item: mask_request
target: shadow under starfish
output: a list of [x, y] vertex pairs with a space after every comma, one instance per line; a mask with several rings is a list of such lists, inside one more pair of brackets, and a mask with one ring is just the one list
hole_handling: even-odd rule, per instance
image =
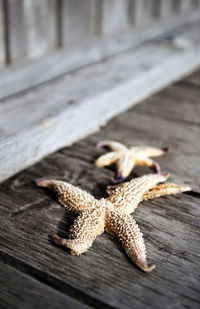
[[41, 187], [46, 187], [54, 191], [57, 195], [59, 202], [69, 210], [71, 210], [79, 214], [70, 229], [69, 234], [69, 239], [61, 238], [57, 235], [53, 235], [53, 240], [57, 245], [67, 247], [72, 255], [79, 255], [91, 247], [93, 242], [97, 236], [103, 233], [105, 228], [111, 235], [116, 236], [130, 258], [139, 268], [146, 272], [152, 271], [156, 265], [148, 265], [146, 258], [146, 249], [142, 234], [137, 224], [130, 214], [134, 212], [138, 205], [142, 200], [146, 200], [165, 195], [177, 193], [192, 190], [186, 185], [177, 185], [169, 183], [163, 183], [158, 185], [158, 183], [163, 182], [168, 178], [169, 174], [149, 174], [121, 184], [107, 187], [107, 192], [110, 196], [106, 198], [96, 199], [90, 194], [66, 182], [51, 179], [47, 180], [36, 180], [37, 185]]

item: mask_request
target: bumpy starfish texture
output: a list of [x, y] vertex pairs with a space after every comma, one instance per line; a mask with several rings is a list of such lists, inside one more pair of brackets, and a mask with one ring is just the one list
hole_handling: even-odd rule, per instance
[[181, 186], [168, 183], [157, 185], [158, 183], [163, 182], [168, 178], [168, 174], [163, 175], [159, 174], [150, 174], [130, 181], [125, 183], [113, 186], [107, 188], [108, 198], [96, 199], [90, 194], [66, 182], [55, 180], [36, 180], [37, 185], [41, 187], [46, 187], [53, 190], [57, 195], [59, 202], [68, 209], [74, 211], [79, 214], [73, 225], [70, 229], [69, 239], [63, 239], [56, 235], [53, 238], [55, 243], [60, 246], [66, 246], [73, 255], [79, 255], [91, 247], [94, 240], [98, 235], [102, 234], [105, 228], [111, 234], [118, 238], [125, 250], [127, 254], [136, 265], [145, 272], [150, 272], [156, 265], [148, 265], [146, 258], [146, 253], [143, 235], [134, 219], [130, 215], [135, 209], [141, 201], [168, 194], [173, 194], [190, 190], [188, 186], [183, 185]]
[[111, 141], [100, 141], [97, 145], [98, 148], [107, 147], [112, 150], [112, 151], [99, 157], [95, 162], [96, 167], [103, 167], [112, 164], [116, 165], [117, 172], [117, 176], [113, 179], [114, 183], [122, 180], [129, 176], [135, 165], [141, 165], [146, 166], [152, 168], [155, 172], [160, 173], [160, 168], [158, 164], [148, 157], [155, 157], [163, 155], [168, 151], [168, 148], [163, 148], [163, 149], [146, 146], [138, 147], [133, 147], [129, 148], [122, 144], [117, 142]]

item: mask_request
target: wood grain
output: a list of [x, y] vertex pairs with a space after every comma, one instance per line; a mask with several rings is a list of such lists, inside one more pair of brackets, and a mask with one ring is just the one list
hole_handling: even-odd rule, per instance
[[[138, 45], [147, 40], [156, 39], [160, 36], [169, 36], [168, 32], [180, 27], [184, 24], [190, 23], [199, 20], [199, 11], [198, 9], [188, 14], [181, 14], [178, 19], [177, 16], [171, 16], [171, 18], [166, 20], [161, 20], [157, 23], [145, 28], [137, 28], [137, 32], [131, 30], [122, 34], [113, 35], [112, 37], [104, 37], [94, 42], [94, 41], [84, 44], [80, 48], [74, 47], [71, 51], [65, 48], [45, 56], [40, 59], [36, 59], [13, 64], [13, 65], [1, 71], [0, 86], [0, 99], [3, 100], [7, 97], [15, 95], [46, 82], [57, 79], [58, 77], [68, 73], [71, 74], [73, 71], [123, 52]], [[99, 35], [98, 33], [101, 22], [95, 18], [97, 24], [95, 32]], [[100, 2], [93, 2], [93, 7], [98, 4], [100, 6], [99, 11], [101, 10]], [[129, 15], [133, 10], [129, 7]], [[133, 23], [131, 17], [130, 18], [129, 23]]]
[[[89, 304], [91, 300], [96, 300], [97, 306], [100, 302], [115, 308], [126, 308], [131, 305], [140, 308], [149, 308], [149, 304], [154, 308], [160, 308], [160, 302], [164, 308], [177, 306], [178, 309], [186, 306], [198, 308], [199, 294], [198, 283], [199, 277], [198, 273], [199, 249], [196, 241], [197, 235], [198, 219], [194, 216], [199, 214], [197, 200], [191, 197], [185, 198], [180, 196], [176, 198], [170, 198], [160, 199], [154, 202], [141, 205], [134, 217], [140, 225], [143, 232], [147, 246], [147, 253], [149, 260], [157, 263], [157, 268], [150, 276], [146, 276], [127, 259], [123, 251], [113, 238], [106, 234], [97, 238], [92, 248], [86, 253], [79, 257], [73, 257], [63, 250], [53, 245], [47, 235], [52, 235], [56, 230], [61, 236], [65, 236], [74, 217], [67, 213], [54, 202], [50, 205], [40, 210], [33, 210], [20, 215], [8, 221], [4, 219], [1, 235], [1, 250], [4, 255], [4, 259], [9, 259], [14, 267], [31, 269], [31, 274], [38, 277], [42, 281], [44, 277], [47, 283], [64, 293], [68, 293], [69, 286], [76, 291], [77, 298]], [[82, 294], [88, 295], [84, 300]]]
[[14, 1], [10, 0], [0, 0], [6, 4], [6, 23], [4, 20], [4, 8], [1, 12], [1, 30], [6, 27], [6, 36], [8, 39], [6, 43], [6, 50], [2, 53], [4, 58], [6, 53], [6, 62], [14, 64], [20, 61], [26, 61], [33, 58], [44, 55], [48, 57], [49, 51], [59, 50], [60, 47], [64, 47], [68, 52], [74, 47], [75, 49], [84, 47], [85, 43], [91, 41], [95, 44], [96, 38], [109, 36], [117, 33], [122, 35], [126, 32], [130, 30], [134, 33], [134, 29], [148, 31], [147, 27], [153, 28], [156, 26], [162, 32], [166, 26], [170, 27], [179, 23], [183, 24], [190, 18], [194, 20], [192, 16], [198, 13], [194, 11], [199, 8], [199, 0], [120, 0], [116, 1], [112, 0], [104, 0], [100, 1], [96, 0], [62, 0], [58, 1], [54, 0], [18, 0]]
[[[55, 287], [64, 293], [68, 293], [69, 286], [76, 291], [77, 298], [88, 303], [92, 300], [96, 300], [94, 307], [99, 307], [99, 303], [103, 302], [108, 306], [116, 308], [126, 308], [131, 305], [140, 308], [149, 308], [149, 303], [154, 308], [159, 308], [161, 301], [164, 309], [170, 306], [180, 308], [188, 305], [198, 309], [198, 289], [197, 285], [198, 279], [197, 265], [199, 258], [199, 248], [196, 242], [199, 212], [197, 199], [183, 194], [176, 197], [160, 198], [154, 201], [142, 203], [134, 216], [143, 231], [147, 246], [147, 252], [149, 259], [157, 264], [157, 269], [149, 277], [133, 266], [131, 262], [127, 259], [123, 251], [113, 238], [106, 234], [98, 237], [93, 246], [88, 252], [79, 257], [72, 257], [64, 250], [52, 245], [50, 237], [55, 231], [64, 236], [73, 220], [74, 216], [63, 209], [48, 192], [35, 187], [33, 183], [34, 178], [40, 176], [44, 177], [51, 176], [71, 182], [93, 192], [98, 197], [105, 196], [105, 186], [108, 181], [108, 173], [106, 169], [98, 170], [87, 163], [88, 158], [80, 156], [80, 150], [83, 146], [87, 147], [90, 142], [83, 141], [69, 149], [71, 157], [67, 148], [60, 153], [53, 155], [5, 184], [4, 189], [10, 204], [21, 199], [20, 206], [23, 206], [23, 197], [25, 195], [31, 205], [33, 197], [36, 208], [30, 208], [23, 212], [14, 212], [10, 208], [10, 216], [5, 216], [1, 224], [1, 251], [5, 260], [9, 259], [11, 264], [19, 269], [31, 269], [31, 276], [37, 276], [41, 280], [45, 279], [49, 285]], [[1, 200], [1, 207], [7, 210], [8, 202]], [[96, 154], [94, 146], [89, 158], [90, 162]], [[48, 197], [46, 201], [41, 202], [40, 198]], [[6, 187], [10, 189], [8, 194]], [[85, 299], [82, 294], [87, 295]]]
[[[200, 62], [198, 55], [200, 50], [199, 35], [199, 24], [197, 23], [187, 31], [182, 33], [179, 28], [179, 34], [171, 41], [160, 40], [146, 43], [136, 49], [133, 49], [104, 61], [79, 70], [70, 75], [66, 74], [58, 79], [26, 93], [6, 101], [0, 105], [0, 130], [1, 134], [0, 145], [0, 159], [2, 163], [0, 169], [1, 173], [0, 177], [1, 181], [39, 160], [44, 156], [87, 135], [96, 130], [114, 116], [147, 97], [197, 67]], [[187, 41], [187, 47], [177, 45], [179, 36]], [[198, 131], [195, 126], [194, 130]]]
[[[13, 276], [17, 282], [21, 282], [28, 287], [25, 291], [20, 301], [26, 303], [28, 295], [32, 298], [30, 290], [35, 291], [38, 298], [42, 289], [44, 298], [41, 305], [51, 303], [59, 296], [58, 306], [62, 307], [64, 299], [71, 297], [93, 308], [160, 308], [161, 303], [163, 309], [172, 308], [199, 308], [199, 272], [200, 250], [198, 245], [199, 231], [199, 201], [200, 193], [195, 185], [199, 183], [199, 146], [197, 142], [200, 128], [194, 115], [194, 111], [198, 113], [198, 90], [190, 87], [182, 91], [186, 82], [178, 83], [159, 93], [140, 105], [117, 117], [98, 132], [75, 144], [51, 155], [0, 185], [0, 210], [2, 215], [0, 219], [1, 228], [0, 241], [0, 258], [2, 262], [11, 265], [3, 267], [4, 293], [4, 303], [15, 300], [16, 308], [21, 308], [18, 297], [8, 292], [8, 287], [14, 285]], [[93, 163], [96, 157], [105, 151], [95, 149], [95, 144], [100, 140], [105, 138], [118, 140], [128, 145], [138, 145], [147, 144], [155, 146], [170, 146], [171, 150], [167, 155], [157, 158], [162, 170], [171, 171], [172, 175], [170, 179], [180, 183], [190, 183], [194, 188], [191, 193], [165, 197], [141, 203], [135, 213], [134, 217], [142, 230], [147, 248], [147, 254], [149, 262], [156, 263], [157, 268], [149, 275], [143, 273], [133, 265], [115, 239], [106, 233], [96, 239], [91, 249], [79, 257], [71, 256], [68, 252], [52, 244], [51, 235], [56, 232], [61, 236], [66, 236], [75, 216], [64, 209], [50, 192], [36, 187], [34, 180], [41, 177], [65, 180], [90, 192], [97, 198], [106, 197], [105, 190], [107, 185], [111, 184], [110, 178], [115, 174], [112, 167], [102, 169], [94, 167]], [[151, 172], [146, 168], [136, 167], [130, 178]], [[190, 96], [194, 98], [194, 104], [190, 103]], [[153, 110], [149, 111], [149, 100]], [[186, 114], [182, 111], [190, 106]], [[163, 99], [167, 100], [164, 110]], [[192, 121], [188, 121], [190, 111]], [[175, 104], [178, 95], [179, 105]], [[19, 283], [16, 291], [20, 291]], [[195, 78], [200, 75], [196, 72]], [[50, 292], [51, 296], [47, 298]]]
[[1, 287], [0, 304], [2, 309], [11, 308], [15, 309], [16, 308], [39, 308], [59, 308], [57, 309], [66, 308], [73, 309], [83, 308], [85, 309], [89, 308], [89, 307], [71, 298], [41, 282], [21, 272], [10, 266], [5, 264], [0, 261], [0, 270], [1, 274], [0, 279]]
[[[200, 123], [200, 117], [199, 119], [200, 112], [200, 108], [199, 99], [200, 91], [198, 87], [196, 87], [195, 80], [195, 73], [191, 78], [190, 82], [186, 79], [173, 85], [158, 93], [154, 96], [146, 100], [143, 104], [136, 106], [135, 111], [144, 112], [149, 115], [154, 115], [154, 117], [168, 119], [175, 122], [181, 122], [185, 124], [187, 122], [195, 125], [198, 127]], [[159, 109], [159, 114], [156, 112], [160, 104], [162, 104], [162, 109]]]

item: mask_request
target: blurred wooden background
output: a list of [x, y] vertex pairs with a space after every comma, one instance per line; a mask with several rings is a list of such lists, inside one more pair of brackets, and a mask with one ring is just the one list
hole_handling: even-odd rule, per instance
[[187, 12], [191, 12], [200, 7], [200, 0], [0, 0], [0, 66], [1, 68], [11, 63], [18, 62], [21, 60], [30, 59], [44, 55], [52, 51], [63, 47], [68, 50], [82, 45], [98, 38], [115, 34], [134, 29], [137, 31], [138, 27], [149, 27], [150, 24], [154, 24], [171, 16], [179, 16]]

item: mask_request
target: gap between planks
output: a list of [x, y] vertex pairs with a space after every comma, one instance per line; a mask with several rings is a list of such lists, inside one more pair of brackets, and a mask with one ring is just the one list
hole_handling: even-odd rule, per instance
[[10, 257], [3, 257], [7, 260], [3, 263], [1, 259], [0, 263], [1, 277], [0, 276], [1, 290], [0, 301], [1, 309], [5, 309], [10, 308], [14, 309], [17, 308], [35, 308], [40, 309], [53, 308], [61, 309], [66, 308], [66, 304], [68, 309], [87, 309], [92, 308], [82, 303], [77, 301], [77, 296], [76, 298], [72, 298], [41, 281], [33, 276], [29, 274], [28, 275], [23, 266], [22, 266], [19, 271], [15, 264], [13, 268]]
[[[106, 309], [110, 309], [115, 308], [87, 294], [74, 286], [67, 284], [63, 285], [63, 281], [58, 278], [60, 277], [53, 276], [41, 270], [36, 268], [30, 264], [0, 250], [0, 262], [13, 268], [13, 272], [17, 274], [18, 270], [22, 277], [23, 277], [23, 274], [29, 276], [22, 279], [30, 281], [32, 278], [36, 280], [35, 285], [36, 289], [43, 288], [43, 290], [45, 285], [47, 296], [52, 295], [53, 297], [52, 302], [58, 301], [55, 308], [63, 308], [63, 300], [68, 308], [86, 309], [93, 308], [100, 309], [104, 308]], [[42, 298], [45, 302], [45, 293]], [[0, 295], [0, 305], [2, 300]], [[8, 300], [8, 296], [6, 296], [7, 302]], [[29, 302], [33, 300], [30, 298]], [[3, 293], [2, 291], [2, 296], [4, 296]], [[58, 292], [58, 295], [55, 293]], [[26, 302], [24, 305], [28, 303]]]
[[[199, 248], [196, 240], [198, 236], [198, 216], [199, 212], [198, 199], [188, 195], [166, 197], [142, 203], [134, 215], [142, 230], [146, 240], [148, 256], [158, 263], [154, 273], [149, 276], [140, 272], [130, 263], [114, 240], [106, 234], [98, 237], [90, 250], [77, 259], [69, 255], [63, 250], [52, 245], [48, 239], [48, 233], [52, 234], [58, 229], [64, 236], [73, 218], [71, 213], [65, 213], [64, 209], [51, 199], [41, 200], [49, 196], [48, 192], [36, 187], [33, 183], [33, 179], [44, 176], [64, 179], [89, 191], [95, 186], [99, 190], [98, 194], [102, 197], [106, 180], [113, 176], [113, 172], [109, 169], [90, 168], [97, 153], [94, 147], [95, 143], [104, 136], [111, 138], [118, 137], [121, 141], [139, 143], [150, 142], [159, 143], [170, 140], [178, 144], [170, 160], [167, 155], [157, 159], [168, 167], [172, 158], [186, 148], [194, 161], [194, 153], [198, 153], [199, 145], [193, 142], [190, 136], [196, 137], [198, 133], [197, 127], [186, 123], [184, 132], [177, 132], [179, 127], [184, 128], [179, 124], [170, 126], [170, 133], [168, 129], [170, 122], [166, 121], [164, 125], [157, 115], [163, 109], [162, 98], [170, 94], [176, 98], [177, 86], [173, 84], [171, 92], [166, 90], [150, 99], [153, 113], [156, 117], [138, 116], [134, 111], [146, 108], [147, 102], [116, 118], [98, 133], [76, 144], [72, 147], [68, 147], [43, 160], [36, 165], [9, 180], [1, 186], [0, 205], [5, 212], [12, 211], [23, 204], [28, 205], [38, 202], [45, 204], [39, 209], [29, 209], [14, 218], [7, 216], [2, 216], [1, 223], [2, 230], [1, 237], [1, 249], [2, 259], [16, 268], [41, 281], [77, 299], [79, 295], [83, 302], [102, 308], [105, 302], [108, 307], [123, 308], [132, 307], [143, 308], [160, 308], [160, 302], [164, 308], [172, 307], [181, 308], [186, 307], [198, 308], [198, 287], [196, 283], [198, 278], [197, 263], [199, 256]], [[171, 99], [165, 109], [165, 114], [169, 113], [175, 102]], [[175, 162], [176, 171], [183, 179], [185, 175]], [[162, 124], [162, 134], [155, 128], [151, 133], [152, 126]], [[198, 173], [196, 166], [191, 181], [195, 181]], [[144, 127], [142, 119], [147, 120]], [[186, 156], [182, 162], [186, 163]], [[197, 98], [198, 92], [193, 95]], [[186, 100], [189, 106], [190, 101]], [[184, 93], [180, 92], [184, 98]], [[199, 104], [196, 99], [195, 104]], [[194, 126], [196, 131], [192, 131]]]

